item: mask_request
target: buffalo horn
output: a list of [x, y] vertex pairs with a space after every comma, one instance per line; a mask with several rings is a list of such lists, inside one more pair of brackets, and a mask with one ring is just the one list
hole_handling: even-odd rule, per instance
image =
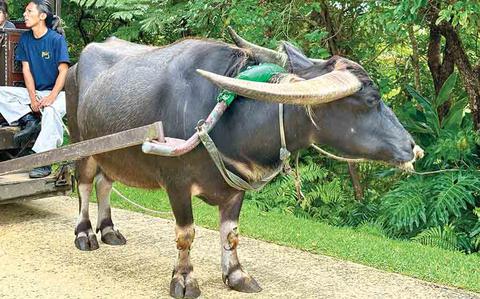
[[320, 59], [308, 58], [313, 62], [319, 64], [327, 62], [327, 60]]
[[237, 46], [241, 48], [250, 50], [255, 58], [259, 62], [263, 62], [274, 63], [279, 65], [285, 68], [288, 58], [287, 54], [278, 52], [273, 50], [256, 45], [247, 41], [241, 37], [228, 25], [228, 30], [231, 37], [234, 41]]
[[308, 80], [299, 81], [291, 83], [283, 83], [277, 84], [256, 82], [243, 80], [227, 77], [202, 70], [197, 70], [198, 73], [212, 82], [219, 87], [233, 92], [248, 98], [277, 103], [308, 105], [314, 105], [334, 101], [355, 93], [361, 88], [361, 83], [356, 76], [348, 71], [333, 71], [324, 75]]
[[[287, 63], [288, 57], [286, 53], [281, 52], [262, 47], [247, 41], [241, 37], [229, 26], [227, 28], [230, 35], [233, 40], [238, 47], [250, 50], [256, 59], [260, 62], [265, 62], [274, 63], [285, 67]], [[324, 63], [328, 60], [308, 58], [313, 62], [319, 64]]]

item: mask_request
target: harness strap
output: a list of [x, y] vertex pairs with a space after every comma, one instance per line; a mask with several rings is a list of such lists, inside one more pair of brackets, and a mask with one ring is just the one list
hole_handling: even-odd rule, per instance
[[[284, 105], [279, 103], [279, 126], [281, 146], [279, 156], [281, 163], [278, 168], [274, 170], [272, 174], [256, 182], [249, 183], [227, 169], [226, 168], [222, 157], [213, 141], [208, 134], [208, 130], [205, 129], [203, 123], [199, 123], [197, 130], [199, 138], [215, 164], [217, 168], [228, 185], [238, 190], [244, 191], [253, 190], [257, 191], [261, 189], [283, 170], [285, 173], [290, 174], [292, 170], [289, 161], [291, 153], [287, 150], [284, 123]], [[260, 82], [270, 81], [273, 76], [285, 72], [282, 68], [276, 65], [270, 64], [265, 64], [248, 69], [237, 76], [237, 78]], [[235, 98], [235, 93], [223, 90], [216, 100], [225, 102], [228, 106]]]
[[207, 130], [204, 129], [204, 124], [200, 123], [197, 127], [198, 136], [227, 184], [233, 188], [242, 191], [250, 191], [252, 190], [257, 191], [261, 189], [282, 171], [282, 168], [288, 175], [291, 171], [291, 167], [289, 163], [289, 159], [291, 155], [286, 146], [286, 141], [284, 123], [284, 105], [279, 103], [279, 127], [281, 143], [280, 154], [279, 154], [281, 162], [282, 162], [278, 168], [274, 170], [272, 174], [265, 178], [257, 182], [249, 183], [226, 168], [220, 153], [209, 135]]
[[276, 176], [281, 172], [283, 165], [281, 165], [269, 176], [257, 182], [251, 184], [247, 182], [240, 177], [230, 171], [226, 168], [220, 153], [206, 130], [205, 131], [202, 124], [197, 127], [197, 131], [200, 139], [206, 149], [226, 182], [231, 187], [241, 191], [250, 191], [252, 190], [257, 191], [261, 189], [268, 183]]

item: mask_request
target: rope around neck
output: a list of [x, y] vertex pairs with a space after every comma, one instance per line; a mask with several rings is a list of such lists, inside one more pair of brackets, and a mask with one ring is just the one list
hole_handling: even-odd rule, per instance
[[[351, 162], [355, 163], [362, 162], [366, 162], [369, 160], [360, 158], [361, 159], [354, 159], [337, 156], [326, 151], [314, 144], [310, 145], [316, 150], [321, 153], [333, 159], [344, 162]], [[458, 172], [463, 170], [464, 169], [455, 168], [453, 169], [446, 169], [434, 171], [421, 172], [413, 171], [405, 171], [412, 174], [421, 175], [428, 175], [441, 173], [448, 172]], [[474, 171], [479, 172], [480, 170], [474, 169]]]
[[329, 157], [339, 161], [356, 163], [361, 162], [365, 162], [369, 160], [367, 160], [362, 158], [356, 159], [346, 158], [337, 156], [326, 151], [314, 144], [311, 145], [311, 146], [318, 151], [323, 154]]

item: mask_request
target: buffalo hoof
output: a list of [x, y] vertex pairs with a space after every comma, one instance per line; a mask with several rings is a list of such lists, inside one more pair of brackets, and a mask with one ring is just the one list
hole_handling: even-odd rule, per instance
[[170, 295], [175, 298], [195, 298], [199, 297], [201, 293], [197, 280], [189, 274], [184, 275], [178, 274], [172, 278], [170, 285]]
[[229, 274], [228, 276], [222, 275], [222, 278], [225, 284], [229, 286], [232, 289], [240, 292], [249, 293], [257, 293], [263, 290], [262, 289], [253, 277], [246, 273], [240, 269], [237, 269]]
[[126, 240], [124, 236], [117, 230], [111, 230], [103, 234], [102, 233], [101, 239], [103, 243], [110, 245], [125, 245], [127, 241]]
[[84, 251], [91, 251], [95, 250], [99, 248], [99, 245], [95, 234], [91, 234], [87, 236], [82, 236], [78, 237], [78, 235], [75, 240], [75, 245], [79, 250]]

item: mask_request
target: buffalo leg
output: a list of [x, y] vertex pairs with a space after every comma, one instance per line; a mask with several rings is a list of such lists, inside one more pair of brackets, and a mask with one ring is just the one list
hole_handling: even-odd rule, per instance
[[178, 256], [172, 274], [172, 279], [170, 285], [170, 296], [177, 298], [197, 298], [200, 294], [200, 289], [196, 279], [193, 276], [193, 266], [190, 260], [190, 250], [194, 239], [195, 233], [193, 222], [193, 218], [191, 202], [191, 195], [187, 194], [183, 191], [173, 192], [170, 189], [168, 192], [169, 198], [176, 220], [176, 227], [175, 231], [176, 235], [176, 244], [178, 251]]
[[75, 231], [76, 238], [75, 239], [75, 244], [77, 248], [83, 251], [91, 251], [99, 248], [96, 236], [93, 230], [89, 217], [89, 201], [95, 175], [97, 171], [97, 166], [93, 158], [89, 157], [81, 160], [77, 163], [76, 172], [78, 185], [79, 207], [79, 214]]
[[220, 230], [222, 257], [221, 256], [222, 276], [223, 282], [236, 291], [251, 293], [262, 291], [256, 280], [243, 270], [238, 258], [237, 249], [239, 243], [238, 230], [238, 220], [244, 196], [244, 192], [239, 192], [219, 207], [220, 213]]
[[98, 204], [98, 210], [97, 225], [96, 232], [101, 232], [101, 238], [102, 242], [111, 245], [122, 245], [126, 244], [126, 240], [122, 234], [118, 230], [114, 229], [114, 225], [111, 218], [110, 196], [112, 188], [112, 181], [107, 177], [103, 174], [97, 175], [96, 186], [96, 192]]

